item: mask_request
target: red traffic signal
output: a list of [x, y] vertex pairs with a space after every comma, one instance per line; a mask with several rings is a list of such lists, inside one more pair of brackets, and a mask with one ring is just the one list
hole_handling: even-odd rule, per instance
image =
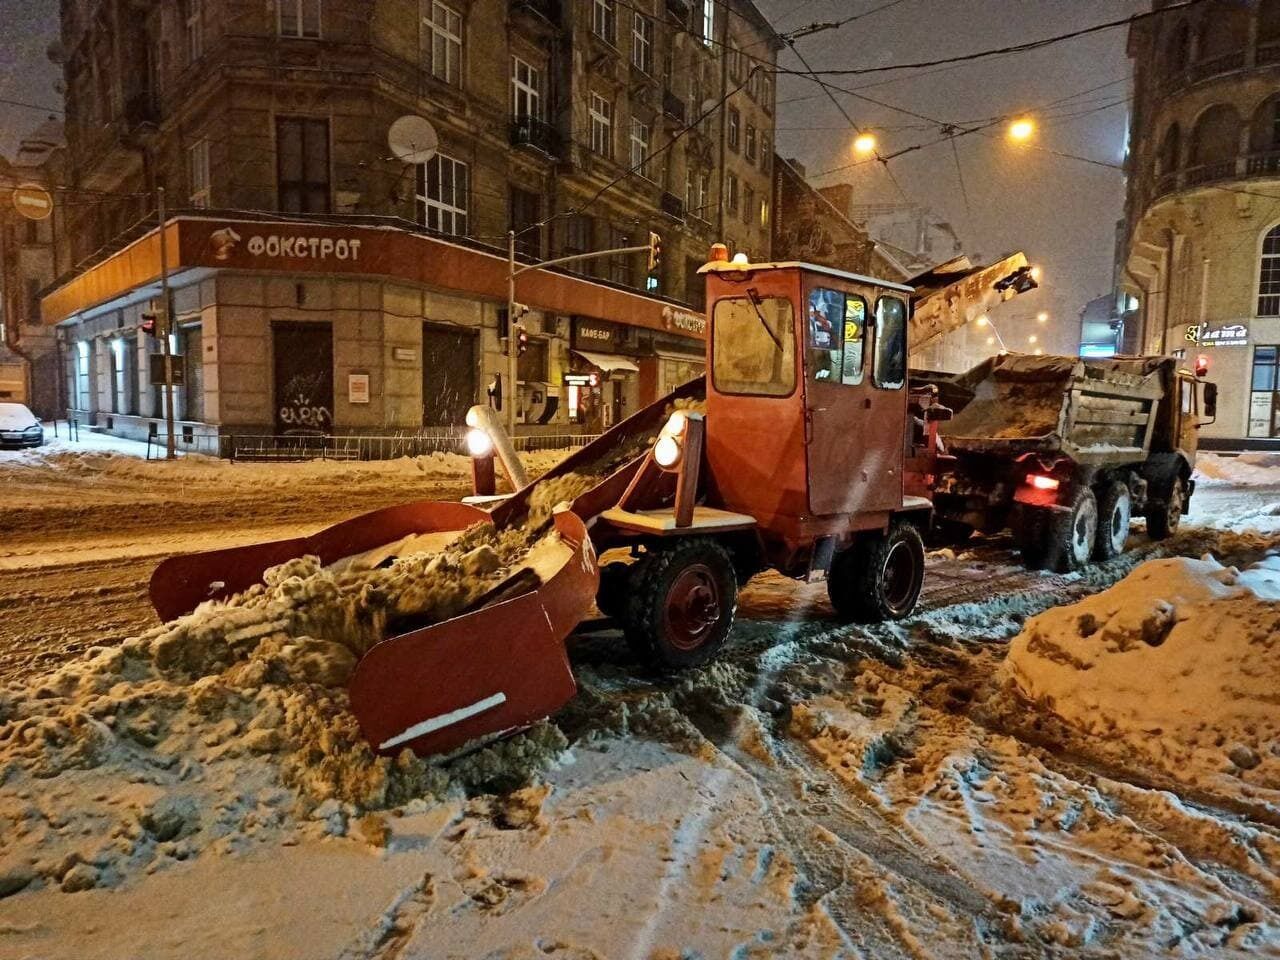
[[140, 325], [140, 329], [149, 335], [155, 336], [156, 326], [156, 314], [152, 313], [143, 313]]
[[527, 350], [529, 343], [529, 336], [523, 326], [517, 326], [517, 338], [518, 350], [517, 355], [523, 355]]
[[1201, 377], [1207, 375], [1210, 363], [1209, 356], [1202, 354], [1196, 357], [1195, 366], [1195, 372], [1196, 376]]

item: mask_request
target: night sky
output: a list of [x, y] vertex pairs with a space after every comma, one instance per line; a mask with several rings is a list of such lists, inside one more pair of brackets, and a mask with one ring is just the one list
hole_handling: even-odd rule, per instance
[[[902, 193], [875, 162], [820, 179], [825, 183], [844, 178], [863, 186], [868, 202], [909, 200], [929, 205], [955, 225], [969, 250], [989, 259], [1019, 247], [1045, 270], [1045, 289], [1002, 308], [1006, 339], [1018, 334], [1014, 319], [1047, 309], [1063, 327], [1056, 349], [1073, 347], [1079, 310], [1085, 301], [1110, 290], [1115, 220], [1122, 214], [1123, 182], [1120, 171], [1007, 144], [999, 127], [955, 140], [969, 202], [965, 203], [950, 142], [939, 143], [890, 162]], [[1036, 145], [1117, 164], [1122, 159], [1127, 110], [1129, 64], [1124, 53], [1126, 30], [1120, 28], [1035, 51], [938, 69], [835, 78], [831, 82], [937, 120], [962, 123], [1036, 108], [1112, 81], [1120, 82], [1044, 109]], [[950, 56], [1039, 38], [1139, 12], [1147, 6], [1139, 0], [903, 0], [837, 31], [798, 40], [798, 47], [815, 69], [857, 68]], [[44, 105], [58, 105], [59, 70], [46, 59], [46, 47], [57, 35], [57, 0], [0, 0], [0, 97]], [[844, 118], [815, 84], [799, 77], [779, 78], [778, 153], [801, 160], [812, 175], [850, 162], [852, 135]], [[881, 154], [939, 138], [937, 125], [837, 94], [855, 122], [878, 130]], [[883, 5], [887, 0], [756, 0], [781, 33], [817, 21], [835, 20]], [[0, 104], [0, 152], [11, 156], [18, 138], [45, 118], [41, 111]], [[794, 56], [784, 52], [782, 66], [800, 68]]]

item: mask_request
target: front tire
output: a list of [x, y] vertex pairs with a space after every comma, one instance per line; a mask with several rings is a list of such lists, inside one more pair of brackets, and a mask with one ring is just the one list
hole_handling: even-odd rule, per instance
[[1176, 533], [1179, 527], [1186, 499], [1186, 480], [1180, 476], [1175, 478], [1170, 488], [1163, 497], [1152, 502], [1147, 513], [1147, 525], [1150, 538], [1156, 541], [1164, 540]]
[[828, 577], [828, 592], [833, 607], [841, 619], [854, 622], [870, 623], [901, 619], [913, 613], [922, 588], [925, 568], [924, 547], [919, 530], [913, 525], [904, 521], [894, 521], [884, 536], [864, 537], [836, 557]]
[[730, 554], [718, 543], [704, 538], [682, 539], [647, 556], [631, 582], [632, 592], [626, 603], [623, 634], [635, 654], [663, 669], [683, 669], [703, 665], [715, 657], [726, 644], [737, 608], [737, 580]]
[[1129, 533], [1132, 509], [1132, 499], [1128, 485], [1121, 481], [1114, 481], [1104, 488], [1098, 506], [1099, 513], [1097, 539], [1094, 554], [1096, 559], [1103, 561], [1113, 559], [1123, 554]]
[[1093, 555], [1098, 534], [1099, 514], [1097, 499], [1090, 488], [1082, 487], [1076, 491], [1068, 511], [1054, 513], [1048, 525], [1048, 565], [1056, 572], [1065, 573], [1077, 570], [1086, 565]]

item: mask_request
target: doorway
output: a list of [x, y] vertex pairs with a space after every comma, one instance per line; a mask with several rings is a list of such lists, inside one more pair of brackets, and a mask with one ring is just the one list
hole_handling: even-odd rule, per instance
[[280, 435], [317, 435], [331, 432], [333, 425], [334, 390], [332, 330], [330, 324], [282, 322], [272, 324], [275, 402], [275, 430]]
[[422, 339], [422, 384], [423, 426], [447, 426], [454, 427], [462, 425], [467, 411], [476, 401], [477, 384], [476, 335], [472, 331], [442, 328], [424, 323]]

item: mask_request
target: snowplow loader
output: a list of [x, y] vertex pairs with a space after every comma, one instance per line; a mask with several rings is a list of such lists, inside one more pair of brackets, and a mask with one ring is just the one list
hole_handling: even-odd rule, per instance
[[[506, 498], [472, 503], [417, 502], [380, 510], [340, 523], [310, 537], [171, 558], [157, 567], [149, 587], [154, 608], [167, 621], [206, 601], [226, 599], [259, 583], [270, 567], [310, 554], [326, 567], [361, 557], [366, 563], [393, 564], [406, 552], [447, 544], [479, 523], [502, 533], [535, 523], [535, 506], [568, 484], [575, 492], [551, 514], [552, 532], [463, 611], [438, 623], [396, 624], [359, 659], [349, 690], [352, 709], [373, 748], [385, 753], [449, 754], [481, 740], [522, 729], [558, 711], [576, 692], [565, 640], [595, 606], [618, 623], [630, 648], [661, 670], [697, 666], [715, 657], [729, 637], [740, 587], [765, 568], [799, 579], [825, 582], [836, 613], [847, 620], [900, 619], [914, 610], [924, 577], [922, 532], [929, 526], [932, 506], [909, 464], [932, 456], [941, 415], [928, 396], [909, 388], [907, 370], [912, 287], [805, 264], [731, 264], [721, 249], [705, 267], [708, 295], [707, 374], [633, 415]], [[615, 559], [601, 569], [597, 558], [608, 550]]]

